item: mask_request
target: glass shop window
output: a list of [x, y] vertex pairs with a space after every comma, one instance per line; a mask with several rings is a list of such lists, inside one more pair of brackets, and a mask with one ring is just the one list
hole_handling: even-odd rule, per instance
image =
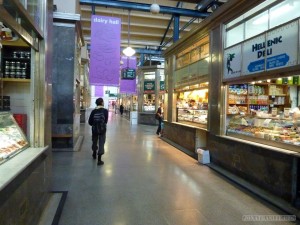
[[243, 35], [240, 35], [244, 33], [244, 24], [241, 24], [233, 28], [228, 31], [227, 30], [226, 37], [226, 47], [228, 47], [238, 43], [244, 40], [243, 37]]
[[264, 12], [252, 18], [245, 23], [245, 39], [247, 39], [259, 34], [267, 30], [268, 30], [268, 18], [269, 16], [267, 11]]
[[277, 26], [292, 20], [296, 18], [300, 17], [300, 1], [298, 0], [287, 0], [275, 6], [270, 9], [270, 28]]

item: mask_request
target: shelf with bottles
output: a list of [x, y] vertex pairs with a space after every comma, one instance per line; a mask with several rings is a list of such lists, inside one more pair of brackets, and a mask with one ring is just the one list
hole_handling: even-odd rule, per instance
[[288, 85], [284, 84], [270, 84], [269, 87], [269, 96], [286, 96], [286, 94], [288, 91]]
[[228, 97], [228, 104], [232, 104], [230, 105], [235, 104], [244, 105], [248, 104], [247, 99], [247, 95], [241, 95], [229, 94]]
[[228, 89], [228, 104], [231, 105], [247, 105], [248, 103], [247, 97], [248, 93], [248, 85], [246, 84], [237, 84], [235, 85], [230, 85]]
[[[272, 107], [277, 107], [279, 111], [282, 111], [284, 107], [290, 107], [289, 98], [289, 89], [288, 78], [285, 78], [283, 83], [277, 79], [261, 82], [229, 85], [228, 87], [227, 110], [227, 114], [240, 114], [238, 113], [247, 114], [253, 111], [270, 111]], [[297, 79], [293, 79], [297, 82]]]
[[3, 46], [2, 55], [2, 59], [3, 65], [2, 63], [3, 78], [8, 79], [30, 79], [30, 62], [31, 64], [30, 48], [26, 47], [14, 46]]

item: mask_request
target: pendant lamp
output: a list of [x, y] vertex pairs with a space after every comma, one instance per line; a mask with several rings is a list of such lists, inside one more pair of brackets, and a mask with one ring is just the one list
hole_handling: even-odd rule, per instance
[[134, 55], [135, 54], [135, 50], [134, 49], [130, 47], [130, 10], [128, 10], [128, 44], [127, 49], [126, 47], [123, 51], [123, 54], [128, 57], [130, 57]]
[[150, 12], [153, 14], [158, 14], [160, 11], [160, 7], [156, 2], [156, 0], [154, 0], [154, 2], [150, 7]]

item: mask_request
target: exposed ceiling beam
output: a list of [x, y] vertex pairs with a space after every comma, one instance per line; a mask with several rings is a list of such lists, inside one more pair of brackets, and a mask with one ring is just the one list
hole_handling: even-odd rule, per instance
[[[95, 15], [101, 14], [102, 15], [106, 14], [112, 16], [117, 15], [122, 18], [127, 18], [128, 16], [128, 11], [120, 8], [113, 8], [109, 9], [102, 7], [96, 7], [95, 11]], [[137, 18], [141, 18], [157, 20], [170, 20], [171, 16], [170, 18], [169, 14], [151, 14], [149, 10], [149, 13], [145, 13], [140, 11], [132, 11], [130, 14], [131, 18], [135, 17]], [[87, 5], [82, 5], [81, 8], [81, 17], [89, 17], [89, 19], [92, 14], [91, 13], [91, 6]], [[181, 16], [180, 19], [183, 22], [188, 22], [190, 19], [190, 17]]]
[[[80, 4], [83, 5], [90, 5], [106, 7], [122, 8], [123, 9], [134, 10], [141, 11], [150, 12], [150, 8], [151, 4], [145, 4], [133, 2], [120, 1], [104, 0], [80, 0]], [[160, 13], [165, 14], [172, 14], [170, 15], [176, 14], [180, 16], [194, 17], [199, 18], [204, 18], [208, 17], [211, 13], [203, 13], [196, 10], [192, 10], [180, 8], [163, 6], [160, 6]]]
[[[135, 48], [136, 53], [141, 54], [157, 55], [161, 55], [162, 53], [162, 51], [150, 49], [139, 48]], [[91, 45], [89, 44], [87, 44], [87, 49], [89, 50], [91, 49]], [[125, 48], [121, 48], [121, 52], [123, 49]]]
[[202, 11], [206, 10], [213, 2], [217, 2], [214, 0], [201, 0], [197, 5], [197, 7], [196, 5], [197, 10]]
[[[202, 0], [184, 0], [184, 2], [193, 3], [197, 4], [198, 3]], [[170, 0], [173, 1], [178, 1], [176, 0]]]

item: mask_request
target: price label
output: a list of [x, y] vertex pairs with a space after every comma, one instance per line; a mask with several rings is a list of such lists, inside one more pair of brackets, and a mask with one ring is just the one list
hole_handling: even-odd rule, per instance
[[269, 127], [269, 125], [272, 119], [266, 119], [263, 123], [263, 127]]

